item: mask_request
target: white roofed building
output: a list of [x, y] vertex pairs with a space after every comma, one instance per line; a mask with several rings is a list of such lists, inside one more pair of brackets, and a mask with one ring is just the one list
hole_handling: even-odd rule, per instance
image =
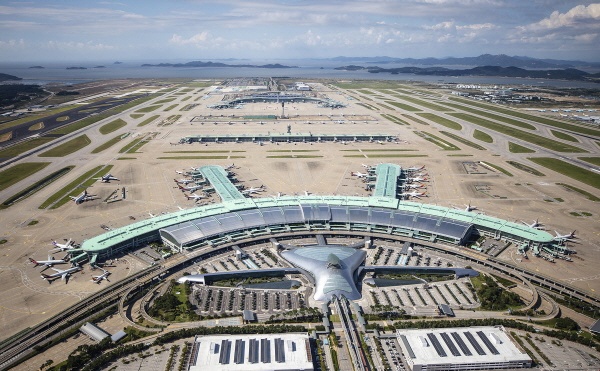
[[527, 368], [531, 367], [532, 361], [530, 357], [516, 346], [502, 327], [474, 327], [454, 328], [397, 330], [397, 338], [407, 363], [412, 371], [451, 370], [482, 370]]

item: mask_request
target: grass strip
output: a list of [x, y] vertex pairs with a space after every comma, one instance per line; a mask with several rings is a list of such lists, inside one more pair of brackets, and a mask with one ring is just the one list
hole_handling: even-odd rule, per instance
[[402, 103], [393, 101], [388, 101], [387, 99], [385, 102], [396, 107], [407, 111], [416, 112], [422, 111], [422, 109], [411, 106], [407, 104]]
[[598, 197], [586, 191], [576, 187], [563, 183], [555, 183], [567, 189], [575, 192], [580, 194], [584, 196], [589, 200], [595, 202], [596, 202], [600, 201], [600, 197]]
[[426, 122], [416, 117], [410, 115], [404, 114], [403, 116], [414, 121], [423, 125], [425, 125], [429, 126], [429, 123]]
[[404, 95], [394, 94], [396, 96], [402, 99], [421, 106], [424, 107], [437, 111], [450, 111], [452, 110], [448, 108], [434, 103], [423, 100], [409, 96]]
[[595, 165], [600, 166], [600, 157], [578, 157], [578, 159], [582, 160]]
[[61, 177], [70, 171], [76, 166], [67, 166], [43, 178], [39, 181], [24, 189], [20, 191], [6, 200], [0, 205], [0, 209], [4, 209], [9, 207], [18, 202], [34, 194], [45, 187]]
[[120, 149], [118, 153], [134, 153], [138, 150], [145, 144], [147, 143], [146, 137], [145, 136], [140, 138], [135, 139], [127, 145]]
[[381, 110], [379, 108], [369, 104], [365, 103], [356, 103], [359, 105], [371, 110], [377, 111]]
[[319, 150], [268, 150], [265, 152], [319, 152]]
[[462, 130], [462, 126], [458, 123], [440, 116], [430, 113], [417, 113], [417, 115], [424, 118], [437, 123], [448, 128], [455, 130]]
[[493, 143], [493, 138], [488, 134], [479, 130], [475, 129], [473, 135], [474, 138], [487, 143]]
[[100, 165], [88, 171], [67, 185], [51, 196], [39, 206], [39, 209], [44, 209], [50, 206], [55, 209], [65, 204], [70, 200], [69, 196], [76, 196], [84, 192], [80, 189], [83, 187], [84, 189], [91, 185], [97, 180], [92, 178], [98, 175], [101, 171], [103, 176], [105, 172], [109, 172], [113, 165]]
[[137, 110], [134, 112], [141, 113], [146, 113], [151, 112], [161, 107], [163, 105], [151, 105]]
[[411, 149], [387, 149], [383, 148], [381, 149], [373, 149], [353, 150], [341, 150], [344, 151], [353, 151], [372, 152], [398, 152], [413, 151], [417, 151], [419, 150]]
[[464, 138], [463, 137], [456, 134], [444, 131], [440, 131], [440, 133], [445, 135], [461, 143], [476, 149], [481, 150], [486, 150], [486, 148]]
[[145, 126], [146, 125], [150, 123], [159, 117], [159, 115], [155, 115], [148, 118], [137, 125], [139, 127]]
[[589, 185], [600, 190], [600, 174], [579, 167], [558, 159], [545, 157], [537, 157], [535, 158], [528, 158], [530, 161], [581, 182]]
[[575, 142], [579, 142], [579, 140], [572, 136], [563, 132], [555, 130], [550, 130], [554, 137], [555, 136], [557, 138], [568, 141]]
[[268, 158], [321, 158], [325, 156], [315, 155], [273, 155], [271, 156], [265, 156]]
[[26, 178], [41, 170], [50, 164], [50, 162], [28, 162], [26, 163], [18, 164], [12, 167], [7, 169], [0, 172], [0, 191], [1, 191]]
[[558, 128], [577, 132], [581, 134], [600, 136], [600, 130], [579, 126], [554, 120], [548, 118], [531, 115], [498, 107], [484, 103], [479, 103], [459, 98], [451, 97], [448, 99], [455, 101], [474, 106], [516, 117], [551, 126]]
[[162, 104], [171, 102], [175, 100], [177, 98], [171, 97], [173, 98], [168, 98], [162, 99], [158, 101], [154, 102], [154, 104]]
[[512, 142], [508, 142], [508, 144], [509, 152], [514, 153], [535, 153], [536, 151], [531, 149]]
[[112, 132], [117, 130], [127, 125], [127, 124], [128, 123], [121, 119], [117, 119], [113, 121], [102, 126], [101, 126], [99, 130], [101, 134], [105, 135]]
[[52, 141], [57, 138], [45, 137], [37, 137], [39, 138], [34, 138], [10, 147], [0, 150], [0, 158], [8, 158], [15, 157], [30, 150]]
[[109, 148], [123, 139], [123, 135], [119, 135], [109, 140], [101, 145], [97, 147], [93, 150], [90, 152], [94, 154], [99, 153]]
[[169, 111], [173, 109], [178, 106], [178, 104], [175, 104], [171, 105], [164, 109], [163, 111]]
[[172, 159], [176, 160], [183, 159], [218, 159], [241, 158], [245, 158], [245, 156], [220, 156], [216, 155], [218, 156], [173, 156], [157, 157], [157, 159]]
[[514, 167], [518, 169], [529, 173], [538, 176], [545, 176], [545, 174], [531, 167], [515, 161], [505, 161], [509, 164]]
[[552, 140], [542, 136], [500, 124], [484, 120], [469, 114], [461, 113], [448, 113], [450, 115], [472, 123], [501, 133], [510, 136], [520, 139], [545, 148], [559, 152], [588, 152], [580, 148]]
[[460, 148], [453, 144], [449, 142], [430, 133], [421, 131], [414, 131], [415, 134], [445, 150], [460, 150]]
[[382, 114], [382, 118], [383, 117], [397, 124], [402, 125], [410, 125], [410, 124], [403, 120], [393, 115], [387, 114]]
[[39, 157], [63, 157], [70, 154], [75, 152], [91, 144], [91, 140], [85, 134], [80, 136], [79, 136], [72, 139], [51, 149], [40, 154]]
[[134, 119], [136, 119], [140, 118], [144, 116], [144, 114], [137, 114], [133, 113], [135, 114], [130, 114], [130, 117]]
[[117, 160], [134, 160], [138, 158], [133, 157], [119, 157], [121, 158], [117, 158]]
[[197, 151], [165, 151], [162, 153], [229, 153], [233, 151], [225, 150], [199, 150]]
[[444, 103], [444, 104], [457, 109], [468, 112], [491, 119], [495, 120], [525, 129], [532, 130], [536, 130], [536, 127], [530, 124], [511, 118], [497, 115], [492, 113], [471, 108], [456, 104], [448, 103]]
[[492, 168], [503, 173], [504, 174], [511, 177], [513, 176], [513, 174], [501, 167], [497, 165], [492, 164], [488, 162], [485, 162], [481, 161], [480, 163], [484, 165], [484, 167], [487, 166]]
[[[391, 154], [366, 154], [365, 156], [368, 158], [401, 158], [420, 157], [428, 157], [428, 155], [416, 154], [393, 154], [389, 153]], [[365, 157], [363, 156], [342, 156], [345, 157]]]

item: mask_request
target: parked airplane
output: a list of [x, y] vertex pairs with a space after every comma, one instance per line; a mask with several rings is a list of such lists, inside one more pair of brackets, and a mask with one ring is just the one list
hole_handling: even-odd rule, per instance
[[234, 169], [235, 168], [235, 164], [233, 163], [230, 165], [225, 167], [225, 171], [226, 170]]
[[530, 228], [533, 228], [538, 229], [542, 228], [542, 224], [540, 223], [539, 222], [537, 218], [534, 222], [530, 224], [523, 221], [522, 222], [522, 223]]
[[426, 182], [430, 181], [426, 178], [422, 177], [416, 177], [412, 178], [408, 178], [409, 181], [412, 182]]
[[72, 246], [73, 241], [70, 239], [64, 244], [60, 244], [53, 240], [52, 243], [56, 248], [52, 250], [57, 251], [61, 251], [70, 250], [74, 248], [73, 244]]
[[108, 279], [108, 277], [111, 273], [109, 271], [102, 269], [104, 274], [96, 276], [92, 276], [92, 282], [94, 282], [98, 284], [104, 279], [106, 279], [107, 282], [111, 282]]
[[426, 167], [424, 165], [420, 167], [409, 167], [405, 170], [410, 171], [417, 171], [422, 170]]
[[151, 218], [157, 217], [156, 216], [156, 215], [149, 212], [148, 213]]
[[363, 178], [369, 176], [369, 174], [367, 173], [356, 172], [352, 172], [351, 175], [356, 176], [359, 178]]
[[194, 192], [197, 190], [202, 188], [203, 187], [202, 185], [192, 186], [187, 186], [185, 187], [179, 184], [178, 185], [179, 189], [183, 192], [184, 191]]
[[426, 192], [421, 192], [414, 191], [410, 192], [406, 192], [400, 193], [400, 196], [403, 197], [411, 197], [420, 198], [426, 195]]
[[192, 179], [178, 179], [180, 180], [174, 179], [174, 182], [178, 184], [182, 184], [186, 185], [193, 182], [195, 181]]
[[33, 258], [29, 258], [30, 262], [34, 263], [34, 267], [37, 267], [41, 265], [45, 266], [46, 268], [54, 266], [56, 264], [63, 264], [67, 263], [67, 260], [61, 259], [55, 259], [51, 256], [48, 256], [48, 260], [34, 260]]
[[470, 201], [467, 206], [466, 204], [465, 207], [464, 211], [469, 212], [476, 210], [477, 210], [479, 209], [475, 206], [471, 206]]
[[403, 186], [403, 187], [407, 189], [413, 189], [424, 188], [426, 187], [422, 184], [407, 184]]
[[196, 201], [200, 201], [198, 200], [206, 198], [208, 197], [204, 195], [198, 195], [194, 193], [190, 194], [192, 195], [186, 195], [187, 199], [192, 199]]
[[265, 189], [264, 184], [263, 186], [256, 188], [252, 187], [248, 189], [242, 191], [241, 193], [245, 195], [261, 192], [265, 191]]
[[109, 173], [99, 178], [95, 178], [93, 179], [101, 180], [101, 182], [108, 183], [112, 180], [120, 181], [118, 180], [121, 180], [113, 176]]
[[80, 195], [76, 197], [72, 196], [69, 197], [77, 204], [80, 204], [86, 201], [92, 200], [95, 199], [95, 196], [87, 194], [87, 190], [83, 190], [85, 191]]
[[68, 279], [71, 274], [81, 270], [82, 268], [79, 266], [75, 266], [73, 267], [65, 270], [61, 270], [54, 268], [50, 268], [53, 270], [57, 272], [49, 275], [41, 273], [41, 277], [45, 280], [46, 280], [50, 283], [54, 280], [58, 279], [59, 277], [67, 283], [68, 283]]
[[568, 234], [562, 235], [556, 231], [555, 230], [556, 235], [553, 240], [558, 241], [564, 242], [564, 241], [577, 238], [575, 235], [576, 231], [575, 229], [574, 231]]

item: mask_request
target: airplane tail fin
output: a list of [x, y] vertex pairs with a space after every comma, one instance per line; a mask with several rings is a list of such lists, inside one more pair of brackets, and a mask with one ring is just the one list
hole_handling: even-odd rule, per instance
[[51, 277], [49, 275], [42, 273], [41, 272], [41, 277], [45, 280], [49, 280]]
[[29, 258], [30, 262], [32, 262], [34, 264], [36, 265], [33, 267], [36, 267], [40, 265], [37, 261], [31, 258]]

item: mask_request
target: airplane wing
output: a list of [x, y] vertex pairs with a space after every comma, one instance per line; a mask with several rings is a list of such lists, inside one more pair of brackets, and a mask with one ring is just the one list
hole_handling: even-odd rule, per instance
[[50, 268], [53, 270], [57, 272], [58, 273], [62, 274], [64, 271], [56, 268]]

